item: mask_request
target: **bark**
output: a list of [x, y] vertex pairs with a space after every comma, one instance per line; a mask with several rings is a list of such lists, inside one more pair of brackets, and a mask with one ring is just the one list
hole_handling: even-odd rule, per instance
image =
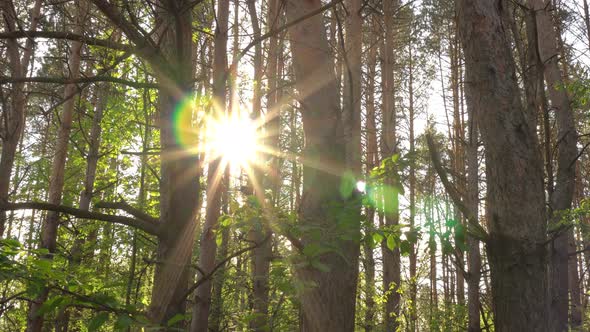
[[472, 104], [485, 149], [487, 190], [487, 209], [489, 228], [487, 247], [491, 273], [493, 306], [496, 331], [516, 331], [525, 330], [548, 331], [547, 273], [546, 234], [546, 224], [542, 161], [539, 152], [535, 128], [521, 105], [518, 86], [515, 75], [515, 66], [506, 34], [506, 28], [501, 20], [503, 8], [499, 0], [462, 0], [457, 2], [459, 25], [465, 57], [467, 90], [471, 95], [468, 99]]
[[[279, 83], [281, 72], [278, 65], [279, 56], [282, 51], [282, 44], [279, 46], [279, 39], [276, 35], [269, 38], [268, 50], [267, 69], [266, 76], [268, 81], [267, 104], [267, 111], [266, 116], [268, 120], [265, 127], [268, 143], [268, 148], [274, 151], [279, 151], [280, 123], [280, 110], [281, 104], [279, 88]], [[273, 197], [272, 200], [273, 205], [278, 204], [281, 184], [279, 173], [281, 160], [276, 157], [271, 156], [269, 175]], [[272, 31], [281, 21], [280, 8], [278, 0], [269, 0], [268, 16], [266, 24], [268, 31]]]
[[[416, 202], [416, 165], [414, 157], [415, 149], [415, 137], [414, 122], [415, 118], [414, 99], [414, 69], [412, 45], [409, 45], [409, 75], [408, 79], [409, 105], [408, 119], [409, 123], [409, 151], [410, 155], [409, 176], [409, 215], [410, 232], [416, 232], [415, 224]], [[410, 287], [410, 298], [411, 302], [410, 313], [410, 331], [416, 331], [417, 313], [417, 259], [416, 244], [412, 242], [409, 259]]]
[[[233, 37], [232, 46], [232, 62], [236, 61], [236, 65], [231, 67], [228, 88], [229, 88], [228, 95], [229, 96], [228, 107], [229, 113], [238, 109], [239, 105], [237, 86], [237, 78], [238, 68], [236, 59], [239, 55], [239, 32], [240, 0], [234, 0], [232, 33]], [[212, 293], [210, 315], [208, 326], [209, 331], [215, 332], [220, 330], [223, 317], [223, 313], [224, 299], [222, 295], [223, 287], [225, 283], [226, 273], [224, 265], [214, 277], [212, 281]], [[231, 171], [228, 166], [224, 171], [223, 186], [221, 197], [221, 205], [222, 213], [229, 215], [229, 210]], [[222, 259], [227, 256], [230, 238], [230, 228], [224, 227], [221, 231], [221, 243], [217, 255], [217, 260]]]
[[[76, 99], [70, 98], [64, 103], [61, 115], [61, 123], [57, 133], [56, 149], [53, 160], [50, 178], [48, 202], [54, 205], [59, 205], [61, 202], [64, 183], [64, 177], [68, 148], [68, 144]], [[50, 254], [45, 259], [52, 259], [52, 254], [56, 253], [56, 243], [58, 234], [59, 214], [55, 211], [48, 211], [42, 225], [41, 248], [48, 249]], [[50, 289], [44, 289], [36, 299], [30, 306], [27, 321], [27, 332], [41, 332], [43, 325], [44, 315], [38, 315], [37, 312], [46, 300]], [[75, 79], [79, 77], [82, 43], [74, 40], [71, 44], [71, 51], [69, 62], [70, 78]], [[82, 34], [84, 30], [84, 23], [88, 14], [89, 6], [86, 0], [80, 0], [75, 2], [76, 6], [76, 24], [74, 27], [74, 33], [78, 34]], [[64, 89], [64, 98], [75, 94], [78, 87], [74, 84], [67, 84]]]
[[[378, 165], [378, 150], [376, 120], [375, 93], [376, 69], [378, 45], [377, 46], [378, 20], [373, 16], [371, 23], [371, 28], [373, 32], [368, 39], [367, 71], [366, 98], [366, 153], [367, 179], [370, 175], [370, 171]], [[365, 332], [373, 331], [377, 325], [375, 320], [376, 316], [375, 299], [376, 292], [375, 287], [375, 262], [372, 237], [366, 235], [375, 231], [375, 215], [376, 209], [372, 207], [366, 207], [367, 219], [368, 223], [365, 235], [367, 238], [364, 245], [365, 271], [365, 305], [366, 309], [364, 319]]]
[[[479, 188], [478, 145], [478, 131], [473, 106], [473, 102], [467, 101], [468, 119], [468, 133], [467, 156], [467, 194], [466, 198], [468, 206], [476, 222], [479, 218]], [[468, 246], [469, 250], [468, 255], [468, 310], [468, 332], [480, 332], [481, 328], [479, 310], [481, 305], [480, 296], [480, 282], [481, 260], [479, 244], [479, 240], [472, 236], [468, 236]], [[471, 97], [471, 91], [465, 91], [465, 96]], [[465, 85], [465, 89], [469, 89], [469, 85]]]
[[[213, 293], [211, 305], [211, 309], [208, 330], [214, 332], [221, 331], [221, 326], [223, 315], [223, 308], [224, 300], [222, 292], [226, 277], [226, 269], [225, 264], [219, 270], [213, 278], [212, 291]], [[230, 194], [229, 190], [230, 174], [230, 169], [226, 168], [223, 181], [224, 185], [222, 199], [222, 210], [225, 215], [229, 215], [229, 204]], [[230, 237], [229, 228], [225, 226], [221, 231], [221, 242], [217, 257], [218, 261], [227, 257]]]
[[[453, 106], [453, 123], [452, 127], [453, 131], [453, 151], [452, 155], [454, 172], [453, 177], [458, 188], [465, 188], [465, 183], [464, 176], [465, 172], [464, 157], [464, 133], [460, 110], [460, 82], [461, 77], [460, 72], [460, 54], [458, 36], [454, 33], [450, 40], [451, 76], [451, 82]], [[464, 295], [464, 278], [463, 274], [464, 264], [464, 253], [458, 245], [456, 251], [457, 260], [455, 264], [457, 267], [456, 282], [457, 300], [458, 304], [463, 305], [465, 300]], [[454, 217], [458, 223], [463, 223], [463, 218], [456, 207], [454, 210]]]
[[[268, 321], [269, 293], [269, 281], [270, 259], [272, 255], [272, 241], [261, 242], [270, 235], [270, 230], [265, 222], [263, 225], [254, 225], [250, 233], [250, 240], [257, 244], [262, 244], [253, 250], [251, 263], [253, 319], [249, 322], [251, 331], [265, 331], [269, 330]], [[260, 43], [255, 46], [254, 59], [254, 80], [255, 84], [253, 94], [252, 104], [253, 114], [255, 118], [260, 118], [262, 105], [261, 84], [263, 72], [262, 46]], [[262, 204], [266, 211], [267, 205], [265, 194], [265, 189], [268, 185], [263, 182], [263, 174], [260, 169], [255, 169], [252, 173], [255, 179], [251, 179], [254, 185], [255, 194]], [[261, 30], [257, 13], [255, 0], [249, 0], [247, 4], [255, 39], [259, 39], [261, 35]], [[269, 213], [263, 212], [263, 217], [265, 220]], [[259, 154], [259, 158], [264, 157]]]
[[580, 279], [578, 272], [578, 254], [570, 254], [577, 252], [576, 239], [573, 231], [568, 234], [568, 253], [569, 251], [568, 265], [569, 289], [571, 302], [570, 327], [574, 332], [581, 329], [583, 321], [582, 307], [581, 302], [581, 295], [582, 293]]
[[[175, 139], [175, 130], [185, 130], [190, 132], [191, 123], [172, 123], [175, 106], [191, 91], [194, 73], [191, 69], [192, 55], [192, 10], [185, 9], [178, 13], [179, 8], [191, 8], [191, 1], [163, 1], [159, 3], [157, 14], [159, 43], [162, 50], [161, 54], [167, 64], [165, 70], [158, 75], [158, 80], [162, 87], [159, 93], [159, 111], [161, 155], [160, 214], [161, 231], [156, 252], [156, 265], [148, 316], [152, 322], [164, 325], [171, 317], [185, 312], [185, 295], [190, 277], [188, 266], [190, 262], [194, 241], [196, 224], [195, 220], [199, 199], [199, 171], [198, 156], [193, 153], [186, 153], [190, 149]], [[179, 160], [173, 156], [183, 155]], [[129, 38], [130, 32], [123, 29]], [[167, 80], [171, 85], [165, 87]]]
[[[221, 195], [222, 191], [219, 185], [219, 180], [224, 172], [220, 166], [220, 160], [214, 160], [209, 165], [207, 179], [207, 208], [200, 245], [200, 254], [198, 263], [205, 274], [210, 272], [214, 267], [217, 248], [214, 233], [218, 226], [218, 220], [220, 215]], [[226, 92], [225, 73], [227, 66], [227, 50], [229, 7], [229, 0], [219, 0], [217, 11], [217, 24], [215, 32], [214, 49], [213, 80], [214, 116], [218, 116], [225, 110], [226, 102]], [[211, 303], [211, 293], [212, 283], [208, 279], [195, 291], [192, 319], [190, 332], [206, 332], [208, 328], [208, 322]], [[199, 278], [204, 277], [199, 273]]]
[[347, 4], [348, 16], [346, 22], [346, 30], [345, 49], [343, 50], [345, 69], [343, 92], [343, 118], [345, 122], [345, 131], [347, 143], [347, 149], [346, 153], [348, 166], [357, 178], [361, 176], [361, 71], [362, 33], [361, 0], [347, 0]]
[[[382, 46], [382, 77], [383, 100], [382, 104], [383, 114], [381, 149], [383, 157], [389, 157], [397, 153], [396, 130], [395, 90], [394, 85], [394, 30], [393, 19], [399, 3], [398, 1], [383, 1], [385, 37]], [[382, 245], [383, 265], [383, 281], [386, 294], [385, 315], [385, 331], [395, 331], [398, 327], [397, 319], [400, 314], [400, 295], [397, 291], [401, 283], [401, 271], [400, 252], [399, 248], [389, 249], [384, 241]], [[383, 198], [386, 228], [399, 224], [399, 206], [398, 189], [399, 183], [395, 183], [391, 177], [385, 179], [385, 185], [393, 190], [386, 190]]]
[[551, 222], [557, 229], [551, 247], [551, 270], [550, 277], [552, 294], [551, 303], [551, 330], [556, 331], [568, 331], [568, 287], [568, 237], [570, 233], [573, 238], [572, 228], [566, 229], [560, 225], [562, 212], [571, 209], [575, 185], [575, 165], [577, 154], [577, 136], [574, 123], [574, 117], [567, 91], [561, 87], [564, 82], [564, 76], [559, 67], [558, 35], [550, 15], [551, 3], [544, 0], [530, 0], [529, 4], [533, 14], [538, 48], [537, 50], [540, 61], [543, 65], [545, 80], [547, 84], [548, 96], [555, 114], [557, 129], [557, 169], [555, 190], [550, 197], [552, 214]]
[[[346, 163], [344, 131], [338, 99], [338, 89], [328, 42], [322, 16], [315, 15], [297, 25], [291, 26], [289, 31], [296, 85], [299, 94], [305, 141], [303, 175], [303, 193], [299, 210], [299, 225], [320, 230], [319, 238], [308, 233], [303, 233], [301, 242], [306, 246], [328, 246], [338, 252], [331, 251], [317, 255], [314, 259], [320, 263], [323, 268], [319, 269], [309, 264], [304, 264], [296, 269], [296, 277], [306, 285], [300, 295], [302, 307], [302, 330], [314, 332], [325, 331], [354, 331], [355, 326], [354, 322], [359, 250], [359, 208], [354, 199], [342, 196], [340, 190]], [[289, 0], [286, 4], [287, 17], [291, 21], [321, 8], [321, 0], [303, 1]], [[341, 209], [346, 209], [346, 213], [336, 213]]]
[[[80, 196], [79, 205], [79, 209], [83, 211], [89, 211], [91, 201], [93, 194], [97, 168], [99, 157], [100, 137], [102, 129], [101, 124], [103, 113], [106, 107], [108, 92], [108, 87], [104, 82], [97, 87], [97, 91], [94, 97], [95, 110], [93, 117], [86, 160], [86, 170], [84, 182], [84, 188]], [[77, 266], [82, 262], [83, 248], [86, 240], [78, 233], [71, 251], [73, 267]], [[58, 315], [56, 322], [56, 331], [67, 331], [69, 326], [70, 312], [67, 308], [63, 308]]]
[[[0, 135], [2, 142], [2, 150], [0, 154], [0, 202], [9, 202], [9, 190], [12, 173], [17, 147], [25, 127], [25, 108], [27, 99], [24, 93], [25, 83], [20, 83], [13, 83], [12, 90], [12, 95], [10, 105], [2, 113], [0, 120], [2, 123]], [[10, 65], [10, 72], [12, 77], [17, 78], [21, 78], [27, 75], [29, 65], [33, 52], [33, 44], [31, 39], [27, 40], [21, 59], [19, 51], [19, 45], [15, 39], [8, 39], [6, 42], [6, 51]], [[2, 11], [5, 26], [9, 33], [16, 32], [16, 19], [13, 13], [14, 5], [12, 1], [6, 0], [0, 7]], [[40, 15], [42, 0], [36, 0], [31, 15], [30, 31], [35, 31], [37, 27]], [[6, 222], [6, 211], [0, 211], [0, 238], [3, 236]]]

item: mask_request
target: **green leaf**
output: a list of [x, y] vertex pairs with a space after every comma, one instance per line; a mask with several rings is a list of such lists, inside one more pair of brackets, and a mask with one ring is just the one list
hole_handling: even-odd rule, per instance
[[394, 234], [389, 234], [387, 237], [386, 245], [390, 250], [394, 250], [395, 249], [397, 240]]
[[378, 233], [373, 233], [372, 236], [373, 241], [374, 245], [377, 245], [383, 241], [384, 237], [382, 234]]
[[120, 314], [122, 315], [119, 315], [116, 322], [115, 323], [114, 328], [117, 330], [126, 330], [130, 327], [133, 322], [132, 318], [125, 314]]
[[35, 314], [36, 317], [44, 315], [49, 312], [55, 309], [61, 304], [64, 302], [65, 298], [62, 296], [56, 296], [51, 298], [44, 302], [37, 312]]
[[406, 240], [400, 242], [400, 251], [402, 255], [407, 256], [411, 254], [412, 250], [412, 246], [410, 242]]
[[96, 331], [107, 321], [109, 317], [109, 313], [107, 312], [101, 312], [94, 316], [88, 323], [88, 331], [91, 332]]
[[181, 321], [185, 320], [185, 317], [186, 318], [184, 314], [177, 314], [171, 318], [167, 321], [167, 326], [169, 327], [173, 326], [177, 323]]

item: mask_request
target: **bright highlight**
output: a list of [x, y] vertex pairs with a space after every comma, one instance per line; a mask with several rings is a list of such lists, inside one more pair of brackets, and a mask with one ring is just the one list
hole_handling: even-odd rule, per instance
[[256, 155], [259, 149], [259, 135], [256, 123], [252, 120], [245, 116], [223, 116], [220, 118], [207, 121], [205, 142], [207, 153], [211, 159], [222, 158], [224, 161], [234, 165], [247, 166], [248, 164], [256, 161]]

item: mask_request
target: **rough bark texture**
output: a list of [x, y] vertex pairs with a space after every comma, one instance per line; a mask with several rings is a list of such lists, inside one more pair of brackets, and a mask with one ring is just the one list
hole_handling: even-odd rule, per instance
[[[207, 208], [200, 245], [200, 254], [198, 263], [204, 273], [209, 273], [214, 268], [217, 248], [214, 233], [218, 226], [218, 221], [220, 214], [222, 188], [220, 184], [223, 171], [220, 166], [220, 160], [216, 160], [209, 163], [207, 179]], [[225, 73], [227, 66], [227, 50], [229, 7], [229, 0], [219, 0], [217, 10], [217, 24], [215, 32], [213, 79], [214, 116], [218, 116], [225, 111], [226, 101], [226, 90]], [[208, 328], [208, 322], [211, 303], [211, 292], [212, 284], [211, 280], [207, 280], [195, 291], [192, 319], [190, 332], [206, 332]], [[198, 278], [204, 277], [199, 273]]]
[[515, 75], [515, 66], [504, 26], [501, 19], [503, 8], [500, 0], [459, 0], [457, 4], [459, 23], [465, 56], [466, 80], [471, 94], [470, 98], [485, 149], [487, 180], [487, 211], [489, 227], [489, 239], [487, 245], [491, 274], [496, 331], [548, 331], [547, 273], [546, 224], [542, 161], [540, 157], [535, 128], [522, 107]]
[[[552, 214], [551, 221], [556, 227], [561, 221], [561, 212], [571, 208], [575, 184], [575, 159], [578, 153], [576, 146], [577, 136], [574, 123], [574, 117], [566, 90], [560, 87], [564, 82], [563, 75], [559, 67], [558, 36], [549, 11], [552, 7], [550, 1], [540, 0], [529, 0], [533, 13], [538, 49], [539, 58], [544, 67], [544, 74], [552, 110], [554, 110], [557, 128], [557, 169], [555, 190], [550, 197]], [[550, 276], [552, 296], [551, 301], [551, 331], [568, 331], [568, 325], [568, 235], [573, 231], [570, 229], [559, 229], [551, 247], [551, 271]]]
[[[338, 93], [331, 55], [322, 16], [316, 15], [289, 29], [290, 41], [299, 100], [301, 106], [305, 138], [303, 177], [303, 193], [299, 210], [299, 221], [302, 226], [314, 228], [320, 230], [319, 237], [312, 234], [304, 234], [301, 241], [304, 246], [316, 246], [332, 248], [334, 250], [313, 257], [325, 268], [319, 269], [310, 264], [304, 264], [296, 270], [297, 277], [304, 285], [300, 295], [302, 306], [302, 330], [308, 332], [333, 331], [354, 332], [355, 298], [358, 269], [359, 231], [358, 207], [347, 198], [342, 196], [340, 190], [343, 179], [344, 167], [346, 162], [343, 125], [338, 100]], [[311, 0], [303, 1], [289, 0], [286, 4], [286, 11], [289, 22], [321, 7], [321, 0]], [[302, 257], [304, 261], [310, 258]]]
[[[161, 153], [160, 220], [162, 226], [156, 254], [158, 263], [155, 270], [151, 301], [147, 314], [153, 322], [165, 325], [172, 316], [185, 313], [185, 296], [189, 279], [189, 265], [194, 242], [196, 221], [195, 215], [198, 204], [199, 188], [199, 174], [197, 155], [187, 153], [187, 148], [175, 139], [174, 130], [190, 130], [190, 123], [175, 124], [181, 128], [174, 128], [173, 117], [175, 107], [192, 88], [193, 71], [186, 68], [191, 68], [192, 52], [192, 40], [191, 27], [192, 17], [191, 10], [184, 10], [178, 14], [178, 8], [190, 8], [190, 1], [161, 0], [157, 20], [161, 24], [158, 36], [161, 40], [162, 53], [167, 62], [168, 75], [157, 78], [163, 84], [167, 79], [172, 83], [173, 89], [160, 89], [159, 94], [159, 110]], [[180, 160], [172, 156], [183, 155]]]

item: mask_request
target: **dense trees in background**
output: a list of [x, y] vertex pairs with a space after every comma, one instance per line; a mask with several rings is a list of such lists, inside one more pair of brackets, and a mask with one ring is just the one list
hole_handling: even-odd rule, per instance
[[590, 71], [590, 20], [587, 1], [424, 0], [419, 2], [391, 0], [215, 0], [124, 0], [4, 0], [0, 6], [0, 331], [110, 331], [114, 330], [263, 331], [582, 331], [588, 329], [590, 274]]

